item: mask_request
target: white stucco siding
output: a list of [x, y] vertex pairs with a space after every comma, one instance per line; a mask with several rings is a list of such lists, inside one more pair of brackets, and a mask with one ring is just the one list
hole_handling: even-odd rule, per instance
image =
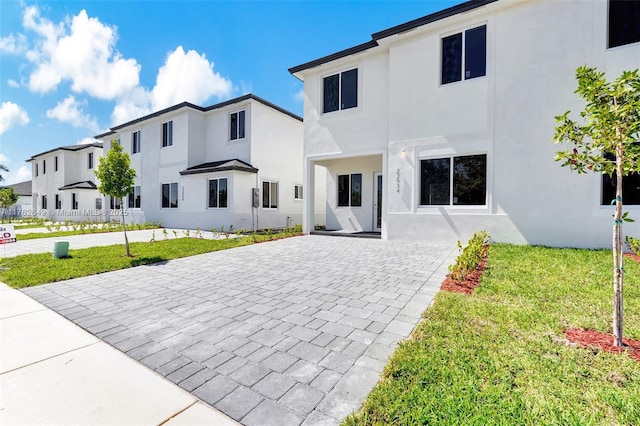
[[[219, 161], [233, 159], [238, 159], [250, 163], [251, 161], [251, 153], [252, 117], [251, 104], [248, 100], [240, 103], [213, 110], [206, 113], [205, 128], [205, 139], [206, 143], [205, 147], [204, 154], [208, 161]], [[230, 138], [230, 114], [245, 110], [245, 137], [232, 140]], [[195, 160], [191, 165], [195, 165], [204, 162]]]

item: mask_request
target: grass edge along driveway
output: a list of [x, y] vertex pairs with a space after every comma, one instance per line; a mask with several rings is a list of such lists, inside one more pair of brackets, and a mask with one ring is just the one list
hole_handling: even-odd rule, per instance
[[[563, 334], [565, 327], [581, 327], [611, 333], [612, 266], [610, 250], [580, 250], [494, 244], [490, 249], [487, 270], [474, 294], [470, 296], [441, 291], [410, 338], [401, 344], [385, 367], [382, 378], [364, 403], [362, 409], [345, 420], [344, 425], [395, 424], [493, 425], [498, 424], [640, 424], [640, 363], [623, 354], [613, 354], [593, 349], [583, 349], [570, 344]], [[638, 340], [640, 336], [640, 264], [628, 260], [625, 264], [625, 337]]]
[[0, 270], [0, 280], [13, 288], [22, 288], [92, 275], [105, 272], [161, 262], [174, 259], [232, 248], [295, 235], [290, 233], [267, 235], [255, 235], [244, 237], [214, 240], [194, 238], [183, 238], [163, 240], [152, 242], [136, 242], [130, 243], [132, 253], [135, 257], [129, 258], [125, 256], [124, 244], [89, 248], [85, 249], [69, 250], [70, 258], [60, 259], [53, 259], [51, 253], [28, 254], [0, 260], [0, 267], [9, 269]]

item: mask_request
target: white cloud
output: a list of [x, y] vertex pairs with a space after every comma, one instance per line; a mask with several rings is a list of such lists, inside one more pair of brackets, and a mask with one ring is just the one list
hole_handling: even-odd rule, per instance
[[37, 6], [30, 6], [25, 9], [23, 20], [24, 27], [35, 32], [40, 38], [33, 49], [27, 51], [26, 57], [37, 66], [29, 78], [29, 88], [33, 91], [44, 93], [53, 90], [64, 80], [70, 81], [72, 90], [79, 93], [86, 93], [99, 99], [115, 99], [139, 85], [140, 66], [135, 59], [125, 59], [115, 49], [117, 38], [116, 28], [102, 23], [96, 18], [89, 18], [85, 9], [63, 23], [54, 24], [49, 20], [40, 16]]
[[18, 105], [12, 102], [3, 102], [0, 108], [0, 135], [1, 135], [8, 130], [13, 127], [18, 126], [23, 126], [29, 123], [29, 118], [26, 111]]
[[0, 164], [6, 165], [12, 161], [5, 155], [1, 153], [0, 154]]
[[19, 88], [20, 86], [20, 84], [16, 81], [12, 79], [8, 79], [7, 82], [8, 86], [14, 88]]
[[185, 101], [199, 104], [214, 96], [218, 98], [228, 97], [232, 92], [232, 84], [230, 80], [226, 79], [213, 71], [214, 63], [207, 60], [205, 55], [192, 50], [185, 52], [182, 46], [178, 46], [167, 58], [164, 65], [159, 69], [155, 86], [151, 92], [153, 109], [157, 110]]
[[97, 143], [102, 142], [91, 137], [86, 137], [82, 139], [77, 141], [76, 144], [79, 145], [86, 144]]
[[4, 53], [17, 55], [24, 53], [27, 49], [27, 43], [25, 35], [21, 34], [15, 35], [11, 32], [9, 35], [4, 37], [0, 37], [0, 53]]
[[3, 184], [9, 185], [29, 180], [32, 178], [32, 173], [30, 168], [25, 165], [22, 165], [16, 170], [12, 172], [10, 171], [4, 178]]
[[151, 96], [149, 92], [143, 88], [138, 87], [126, 96], [119, 99], [112, 113], [112, 125], [118, 125], [151, 113]]
[[76, 127], [86, 128], [96, 133], [99, 129], [96, 118], [88, 114], [84, 114], [83, 108], [87, 105], [86, 101], [77, 102], [73, 95], [70, 95], [53, 108], [46, 111], [46, 116], [49, 118], [57, 119], [58, 121], [68, 123]]

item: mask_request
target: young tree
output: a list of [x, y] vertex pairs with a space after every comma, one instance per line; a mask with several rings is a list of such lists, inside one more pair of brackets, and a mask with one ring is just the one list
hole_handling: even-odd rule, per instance
[[[100, 157], [95, 174], [100, 183], [98, 187], [99, 192], [108, 196], [122, 199], [129, 194], [133, 185], [136, 175], [135, 171], [130, 166], [130, 159], [128, 154], [123, 151], [121, 145], [112, 140], [111, 148], [105, 157]], [[126, 223], [124, 213], [124, 202], [121, 202], [122, 221], [125, 240], [126, 256], [131, 257], [128, 240], [126, 232]]]
[[566, 150], [557, 153], [556, 160], [579, 173], [585, 173], [589, 171], [608, 174], [616, 183], [616, 198], [610, 203], [615, 205], [613, 225], [613, 324], [614, 346], [623, 347], [623, 286], [624, 282], [622, 221], [632, 221], [623, 210], [623, 177], [632, 173], [640, 173], [640, 76], [638, 71], [624, 71], [614, 82], [607, 82], [604, 74], [593, 68], [582, 66], [576, 72], [578, 87], [576, 93], [587, 102], [585, 108], [580, 114], [582, 121], [581, 125], [569, 118], [570, 110], [555, 118], [558, 124], [554, 138], [556, 143], [566, 143], [570, 145]]
[[2, 221], [4, 222], [7, 210], [16, 203], [18, 199], [18, 195], [15, 193], [13, 188], [2, 188], [0, 191], [0, 206], [3, 210]]
[[[9, 172], [9, 169], [4, 165], [0, 164], [0, 172]], [[3, 177], [1, 173], [0, 176], [0, 182], [3, 182], [4, 180], [4, 175]]]

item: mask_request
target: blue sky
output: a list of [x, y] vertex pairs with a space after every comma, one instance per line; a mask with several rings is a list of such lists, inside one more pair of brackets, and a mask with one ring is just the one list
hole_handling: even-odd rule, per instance
[[1, 0], [0, 5], [0, 163], [8, 166], [11, 172], [3, 174], [6, 184], [31, 179], [30, 165], [24, 161], [33, 155], [56, 147], [92, 141], [93, 136], [113, 126], [185, 100], [205, 106], [248, 93], [253, 93], [302, 116], [302, 83], [288, 73], [288, 68], [367, 41], [372, 33], [428, 14], [462, 2], [458, 0], [404, 1], [50, 1], [21, 1]]

